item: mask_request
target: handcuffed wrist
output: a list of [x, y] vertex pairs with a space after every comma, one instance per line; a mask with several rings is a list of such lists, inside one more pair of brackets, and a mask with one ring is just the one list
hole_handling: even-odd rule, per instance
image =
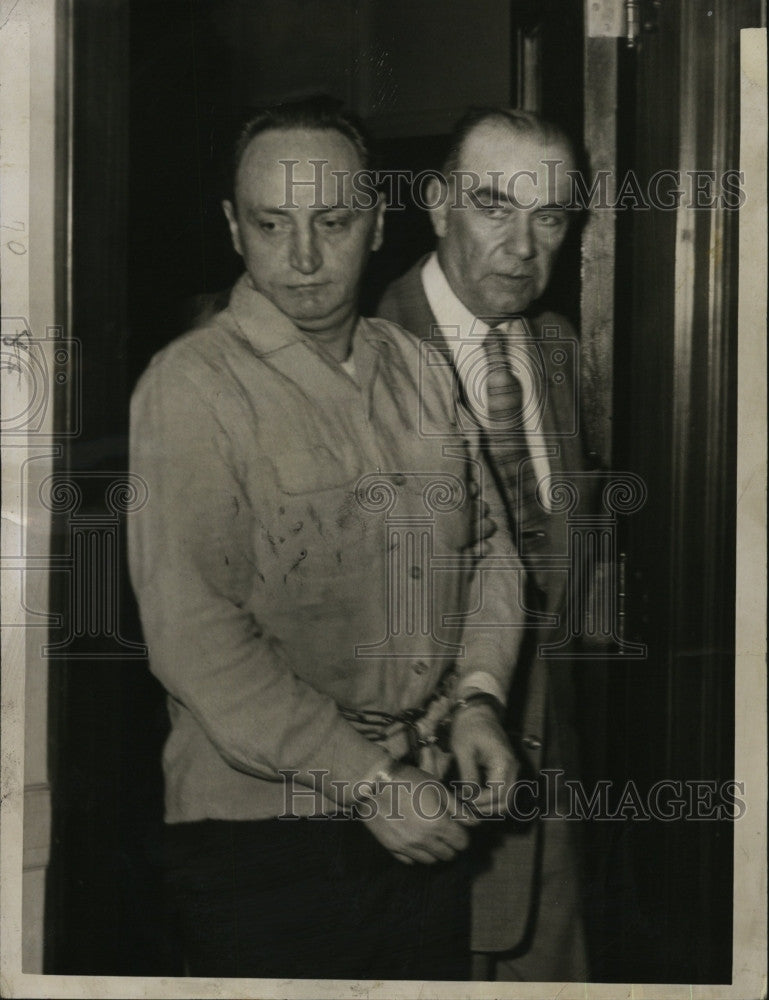
[[499, 722], [503, 722], [505, 707], [494, 695], [484, 691], [478, 691], [456, 699], [453, 701], [450, 711], [452, 722], [458, 713], [462, 712], [470, 708], [481, 705], [485, 705], [491, 709]]

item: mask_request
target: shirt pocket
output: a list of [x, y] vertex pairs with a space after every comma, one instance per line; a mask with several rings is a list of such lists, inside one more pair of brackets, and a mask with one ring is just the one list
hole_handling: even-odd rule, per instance
[[288, 449], [273, 457], [278, 488], [283, 493], [293, 497], [300, 497], [332, 490], [338, 490], [347, 487], [352, 490], [360, 474], [355, 458], [350, 452], [334, 453], [324, 445], [311, 448]]
[[352, 449], [341, 445], [333, 450], [325, 445], [308, 448], [287, 448], [272, 457], [276, 490], [274, 505], [269, 514], [269, 531], [263, 533], [262, 543], [266, 543], [266, 564], [286, 588], [301, 588], [305, 597], [313, 601], [310, 585], [348, 574], [362, 560], [382, 552], [384, 541], [380, 517], [371, 514], [361, 505], [356, 488], [361, 476], [359, 455]]

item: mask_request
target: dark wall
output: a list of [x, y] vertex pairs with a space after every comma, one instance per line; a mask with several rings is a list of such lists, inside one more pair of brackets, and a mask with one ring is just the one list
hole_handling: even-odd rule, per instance
[[[156, 350], [187, 327], [193, 297], [226, 289], [240, 273], [240, 260], [232, 250], [221, 209], [222, 175], [237, 128], [260, 104], [310, 93], [327, 93], [368, 119], [376, 136], [382, 168], [419, 171], [440, 166], [446, 147], [448, 127], [468, 103], [517, 103], [517, 32], [535, 23], [541, 25], [543, 111], [582, 140], [581, 3], [483, 0], [476, 8], [473, 26], [475, 43], [486, 38], [487, 56], [473, 59], [474, 73], [447, 70], [462, 56], [464, 66], [469, 58], [463, 34], [468, 9], [461, 2], [400, 4], [396, 23], [385, 0], [357, 5], [365, 12], [354, 22], [346, 0], [263, 0], [258, 5], [241, 0], [131, 0], [128, 264], [128, 312], [130, 372], [134, 380]], [[373, 311], [384, 286], [434, 246], [428, 216], [411, 202], [404, 211], [388, 212], [385, 245], [371, 260], [363, 291], [363, 313]], [[580, 229], [572, 228], [543, 303], [579, 322]], [[439, 46], [424, 32], [424, 22], [441, 11], [445, 45]]]
[[159, 866], [162, 796], [159, 756], [167, 726], [162, 694], [147, 669], [125, 565], [125, 526], [118, 494], [125, 496], [130, 353], [127, 317], [129, 197], [129, 5], [127, 0], [80, 0], [72, 6], [73, 60], [72, 269], [60, 284], [72, 316], [71, 335], [80, 345], [80, 396], [59, 400], [62, 410], [78, 405], [78, 411], [61, 412], [59, 427], [80, 426], [80, 432], [56, 460], [58, 482], [52, 551], [60, 571], [51, 573], [51, 605], [62, 621], [50, 633], [49, 762], [52, 790], [52, 839], [46, 903], [45, 971], [60, 973], [149, 974], [174, 967], [165, 956], [165, 921], [161, 919]]
[[230, 105], [232, 57], [210, 21], [213, 4], [168, 0], [160, 5], [149, 0], [130, 0], [129, 71], [128, 227], [127, 232], [128, 263], [127, 278], [128, 320], [131, 375], [135, 380], [153, 353], [185, 328], [184, 303], [191, 296], [227, 287], [240, 272], [239, 261], [231, 249], [220, 205], [221, 194], [218, 148], [228, 140], [242, 109]]

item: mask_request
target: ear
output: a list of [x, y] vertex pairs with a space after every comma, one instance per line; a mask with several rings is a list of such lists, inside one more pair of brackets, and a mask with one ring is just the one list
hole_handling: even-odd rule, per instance
[[383, 241], [384, 225], [384, 219], [386, 208], [386, 203], [380, 194], [377, 206], [375, 209], [376, 216], [371, 238], [371, 251], [375, 253], [381, 246]]
[[448, 218], [450, 195], [447, 183], [431, 176], [425, 189], [426, 201], [432, 226], [436, 236], [442, 239], [446, 234], [448, 223]]
[[222, 202], [223, 210], [227, 220], [234, 249], [239, 255], [243, 254], [240, 236], [239, 226], [235, 209], [233, 203], [227, 199]]

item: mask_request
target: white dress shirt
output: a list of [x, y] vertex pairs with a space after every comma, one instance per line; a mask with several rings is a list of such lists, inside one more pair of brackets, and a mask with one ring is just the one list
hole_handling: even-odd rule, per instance
[[[454, 293], [438, 261], [437, 254], [433, 252], [423, 266], [421, 277], [424, 290], [432, 312], [443, 332], [450, 349], [454, 366], [460, 379], [473, 416], [482, 424], [488, 417], [488, 403], [485, 379], [482, 370], [486, 363], [483, 342], [490, 329], [487, 323], [472, 314]], [[539, 407], [525, 406], [522, 421], [536, 477], [539, 481], [550, 473], [547, 449], [539, 422]], [[461, 679], [459, 695], [474, 689], [489, 693], [506, 705], [507, 698], [494, 676], [479, 669]], [[536, 389], [531, 372], [525, 365], [514, 365], [513, 370], [521, 382], [524, 399], [532, 399]], [[522, 319], [512, 319], [505, 327], [519, 343], [529, 337]]]
[[[473, 315], [454, 293], [438, 261], [437, 254], [433, 252], [423, 266], [421, 277], [427, 300], [450, 348], [454, 365], [463, 387], [472, 413], [481, 424], [488, 418], [488, 403], [485, 378], [479, 375], [479, 366], [485, 364], [484, 356], [480, 350], [490, 327], [481, 319]], [[528, 365], [513, 364], [513, 371], [521, 383], [524, 399], [535, 403], [525, 406], [521, 423], [525, 433], [536, 481], [542, 481], [550, 472], [547, 447], [541, 428], [541, 407], [537, 398], [536, 376]], [[510, 334], [511, 342], [524, 343], [529, 336], [522, 318], [515, 318], [503, 326]], [[550, 506], [546, 492], [540, 498], [546, 509]]]

